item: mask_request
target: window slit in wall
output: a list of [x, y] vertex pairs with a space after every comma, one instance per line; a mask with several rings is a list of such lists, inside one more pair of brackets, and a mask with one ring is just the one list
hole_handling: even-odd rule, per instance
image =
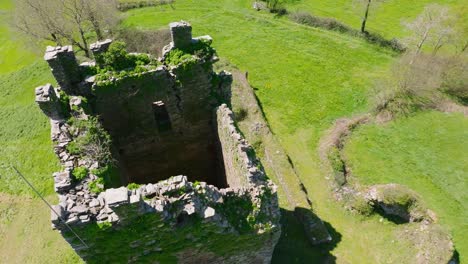
[[162, 101], [156, 101], [158, 102], [153, 102], [152, 106], [155, 120], [159, 131], [160, 132], [170, 131], [171, 129], [171, 123], [170, 118], [165, 105]]

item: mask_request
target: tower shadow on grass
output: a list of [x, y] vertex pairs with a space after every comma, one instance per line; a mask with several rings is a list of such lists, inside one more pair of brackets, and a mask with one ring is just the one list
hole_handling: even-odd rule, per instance
[[[294, 263], [309, 264], [322, 263], [327, 264], [336, 262], [336, 257], [330, 253], [337, 245], [341, 240], [342, 235], [333, 228], [328, 222], [324, 222], [332, 238], [332, 241], [328, 243], [317, 245], [312, 245], [305, 233], [303, 225], [296, 217], [294, 211], [291, 211], [281, 208], [281, 219], [282, 231], [280, 239], [274, 250], [272, 261], [271, 263], [274, 264]], [[302, 210], [306, 210], [308, 209], [300, 208]], [[308, 210], [312, 215], [312, 211]]]

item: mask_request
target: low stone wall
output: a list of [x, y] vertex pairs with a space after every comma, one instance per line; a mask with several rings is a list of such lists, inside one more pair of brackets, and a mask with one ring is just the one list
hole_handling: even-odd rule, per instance
[[264, 173], [258, 169], [254, 151], [252, 147], [245, 140], [236, 127], [233, 118], [233, 112], [224, 104], [217, 108], [216, 116], [218, 135], [221, 145], [223, 159], [227, 183], [230, 187], [235, 188], [245, 187], [250, 182], [254, 182], [264, 177]]

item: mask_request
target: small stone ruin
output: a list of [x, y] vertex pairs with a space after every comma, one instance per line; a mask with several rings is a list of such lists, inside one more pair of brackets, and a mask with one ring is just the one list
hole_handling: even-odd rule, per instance
[[[227, 72], [214, 73], [212, 65], [217, 59], [209, 36], [192, 38], [191, 25], [184, 21], [169, 24], [173, 41], [164, 48], [162, 58], [153, 58], [149, 55], [128, 53], [125, 58], [142, 58], [145, 62], [123, 69], [105, 69], [113, 41], [107, 40], [90, 45], [95, 61], [78, 64], [71, 46], [47, 47], [45, 57], [59, 86], [49, 84], [36, 88], [36, 103], [50, 119], [54, 150], [62, 165], [62, 170], [53, 174], [59, 201], [52, 212], [52, 224], [87, 263], [270, 263], [273, 250], [280, 236], [280, 214], [275, 186], [266, 176], [253, 150], [236, 126], [230, 106], [230, 85], [233, 77]], [[79, 237], [70, 231], [70, 226]]]

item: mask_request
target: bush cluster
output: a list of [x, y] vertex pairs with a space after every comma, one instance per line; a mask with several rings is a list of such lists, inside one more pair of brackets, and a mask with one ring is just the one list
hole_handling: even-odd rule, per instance
[[158, 62], [151, 58], [146, 54], [129, 54], [126, 50], [126, 43], [117, 40], [110, 45], [108, 51], [96, 56], [97, 70], [96, 81], [101, 82], [109, 80], [113, 78], [120, 79], [131, 75], [144, 73], [151, 69], [157, 68]]
[[331, 18], [326, 18], [315, 16], [307, 12], [300, 11], [302, 12], [296, 12], [289, 15], [289, 18], [293, 21], [297, 23], [302, 24], [313, 27], [323, 28], [329, 30], [337, 31], [343, 33], [353, 36], [362, 38], [371, 43], [374, 44], [391, 49], [398, 52], [403, 52], [405, 49], [396, 39], [388, 40], [378, 34], [366, 32], [367, 33], [363, 33], [358, 30], [352, 28], [335, 19]]
[[74, 129], [78, 129], [80, 135], [73, 141], [67, 145], [67, 149], [71, 154], [84, 156], [91, 160], [95, 160], [102, 164], [112, 164], [114, 161], [111, 151], [111, 147], [112, 141], [110, 136], [95, 117], [91, 117], [87, 120], [83, 120], [72, 117], [68, 122]]
[[127, 0], [124, 2], [120, 2], [117, 7], [120, 11], [124, 12], [132, 9], [152, 6], [156, 6], [168, 4], [172, 4], [175, 0], [135, 0], [131, 1]]
[[90, 182], [88, 186], [90, 191], [93, 193], [97, 194], [103, 191], [104, 189], [104, 180], [103, 178], [99, 178], [95, 180], [91, 182]]
[[131, 183], [127, 185], [127, 189], [131, 190], [135, 190], [139, 188], [140, 186], [139, 184], [135, 183]]
[[73, 169], [72, 174], [76, 180], [83, 180], [87, 175], [88, 177], [89, 170], [85, 167], [77, 167]]
[[421, 54], [416, 55], [412, 54], [404, 54], [395, 64], [389, 78], [377, 83], [377, 93], [374, 100], [374, 108], [376, 113], [385, 113], [391, 117], [402, 115], [406, 115], [422, 109], [429, 109], [436, 108], [441, 103], [447, 101], [443, 93], [453, 97], [461, 103], [465, 105], [468, 100], [468, 77], [464, 73], [468, 68], [467, 60], [459, 57], [440, 57]]
[[284, 0], [261, 0], [267, 4], [267, 7], [271, 13], [274, 13], [280, 16], [285, 15], [288, 13], [286, 8], [284, 6]]
[[151, 60], [148, 55], [144, 54], [140, 54], [136, 55], [130, 54], [126, 51], [126, 43], [119, 41], [114, 41], [109, 47], [107, 51], [97, 56], [96, 61], [100, 68], [109, 71], [120, 71], [134, 68], [138, 65], [145, 65], [150, 64]]

